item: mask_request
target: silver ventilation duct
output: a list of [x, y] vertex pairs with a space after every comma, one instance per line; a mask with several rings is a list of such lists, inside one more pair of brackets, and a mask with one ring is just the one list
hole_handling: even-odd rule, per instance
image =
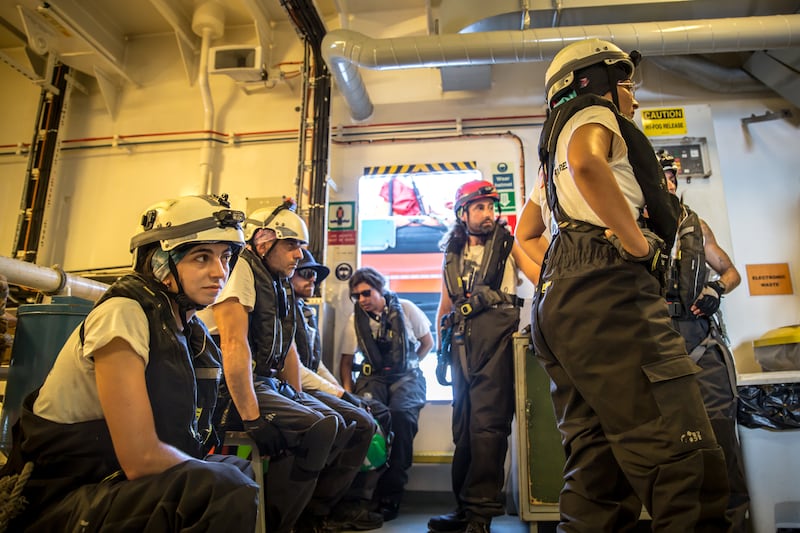
[[595, 37], [609, 40], [626, 50], [638, 49], [644, 56], [666, 56], [789, 48], [800, 46], [800, 14], [731, 18], [528, 29], [520, 31], [500, 31], [386, 39], [374, 39], [351, 30], [335, 30], [328, 33], [322, 42], [322, 53], [355, 120], [365, 120], [371, 116], [373, 108], [358, 67], [378, 70], [451, 67], [527, 62], [548, 61], [562, 48], [574, 41]]

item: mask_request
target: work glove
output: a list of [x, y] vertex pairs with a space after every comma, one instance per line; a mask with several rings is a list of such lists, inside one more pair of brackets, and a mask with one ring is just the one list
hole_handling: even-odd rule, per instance
[[691, 309], [693, 312], [697, 310], [700, 313], [694, 313], [700, 316], [711, 316], [719, 309], [721, 297], [725, 290], [721, 282], [717, 281], [713, 281], [706, 284], [701, 292], [693, 303]]
[[362, 406], [362, 399], [346, 390], [342, 393], [341, 399], [346, 401], [350, 403], [356, 407], [361, 408]]
[[260, 454], [272, 457], [279, 455], [287, 449], [287, 444], [279, 429], [273, 424], [261, 416], [254, 420], [243, 421], [243, 425], [244, 429], [257, 444]]
[[665, 242], [657, 235], [646, 228], [640, 229], [648, 243], [649, 247], [648, 253], [644, 256], [638, 257], [631, 255], [623, 246], [616, 234], [607, 235], [606, 238], [617, 250], [622, 258], [627, 261], [641, 263], [645, 264], [651, 272], [656, 272], [661, 268], [664, 257], [663, 251], [665, 247]]

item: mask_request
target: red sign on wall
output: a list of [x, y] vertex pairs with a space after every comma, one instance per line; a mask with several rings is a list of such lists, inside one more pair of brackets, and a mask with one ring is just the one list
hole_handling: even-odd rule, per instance
[[339, 231], [328, 231], [328, 245], [356, 245], [356, 230], [341, 230]]

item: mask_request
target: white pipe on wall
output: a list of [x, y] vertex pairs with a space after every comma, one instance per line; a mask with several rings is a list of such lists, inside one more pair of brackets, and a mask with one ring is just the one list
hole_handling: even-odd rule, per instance
[[48, 294], [66, 294], [94, 301], [100, 298], [110, 286], [104, 283], [68, 274], [59, 268], [50, 268], [6, 257], [0, 256], [0, 271], [7, 279], [10, 284], [34, 288]]
[[327, 33], [322, 44], [322, 53], [355, 120], [366, 120], [374, 110], [357, 67], [379, 70], [447, 67], [542, 61], [550, 60], [562, 47], [579, 40], [596, 37], [611, 41], [625, 50], [638, 50], [645, 56], [659, 56], [777, 49], [800, 46], [800, 14], [730, 18], [529, 29], [520, 31], [503, 31], [382, 39], [374, 39], [351, 30], [334, 30]]
[[[204, 27], [202, 31], [202, 39], [198, 79], [198, 86], [201, 92], [203, 107], [203, 130], [207, 132], [213, 131], [214, 125], [214, 106], [209, 84], [208, 73], [208, 62], [212, 28]], [[214, 142], [210, 140], [203, 143], [201, 150], [200, 173], [200, 194], [212, 194], [212, 181], [211, 177], [214, 157]]]

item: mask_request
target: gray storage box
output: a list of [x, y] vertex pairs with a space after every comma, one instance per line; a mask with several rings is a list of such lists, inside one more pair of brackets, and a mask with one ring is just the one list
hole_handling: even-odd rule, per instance
[[778, 328], [769, 331], [753, 342], [755, 359], [764, 371], [785, 371], [800, 370], [800, 325], [795, 325]]

